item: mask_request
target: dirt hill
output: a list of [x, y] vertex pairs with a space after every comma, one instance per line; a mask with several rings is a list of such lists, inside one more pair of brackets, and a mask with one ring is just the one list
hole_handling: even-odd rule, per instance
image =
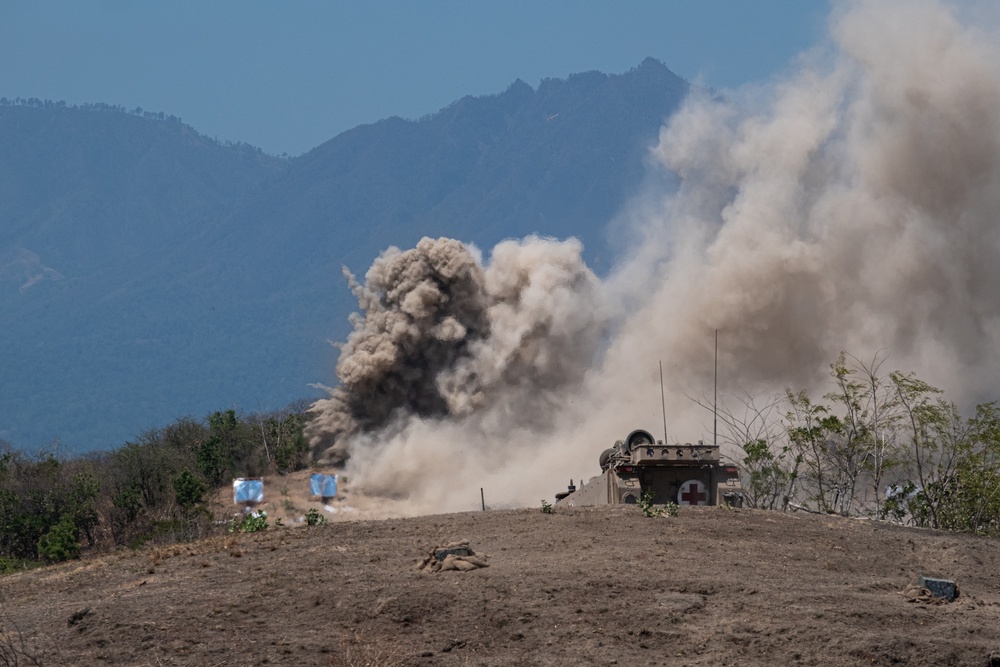
[[[996, 578], [1000, 560], [997, 540], [931, 532], [840, 517], [715, 508], [683, 508], [677, 517], [645, 518], [637, 507], [559, 509], [551, 515], [534, 508], [381, 520], [337, 521], [323, 526], [271, 528], [263, 533], [219, 537], [188, 545], [127, 552], [0, 578], [4, 607], [1, 664], [84, 665], [630, 665], [989, 665], [991, 652], [1000, 650], [1000, 590]], [[464, 572], [421, 573], [415, 566], [436, 546], [465, 538], [490, 567]], [[956, 579], [962, 594], [953, 604], [911, 602], [900, 592], [920, 574]], [[2, 660], [14, 647], [21, 662]]]

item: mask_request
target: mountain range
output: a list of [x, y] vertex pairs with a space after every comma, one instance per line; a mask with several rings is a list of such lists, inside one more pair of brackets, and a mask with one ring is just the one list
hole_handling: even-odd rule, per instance
[[499, 240], [531, 234], [582, 239], [590, 266], [606, 274], [616, 250], [606, 225], [641, 184], [646, 156], [662, 125], [686, 95], [690, 86], [657, 60], [649, 59], [624, 74], [585, 73], [541, 81], [537, 89], [519, 80], [497, 95], [463, 98], [432, 115], [412, 121], [395, 117], [350, 129], [295, 159], [273, 157], [245, 144], [219, 144], [172, 116], [98, 104], [75, 106], [45, 100], [0, 100], [0, 438], [19, 448], [65, 446], [77, 452], [115, 447], [186, 415], [199, 418], [215, 410], [267, 411], [323, 395], [317, 384], [333, 384], [337, 350], [330, 343], [349, 332], [348, 314], [357, 307], [342, 275], [342, 266], [360, 275], [386, 246], [410, 247], [424, 236], [451, 236], [488, 250]]

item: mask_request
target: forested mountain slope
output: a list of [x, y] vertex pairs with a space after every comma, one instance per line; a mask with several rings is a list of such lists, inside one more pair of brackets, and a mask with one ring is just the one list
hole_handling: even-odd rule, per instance
[[36, 101], [0, 105], [0, 355], [0, 438], [29, 449], [57, 440], [78, 450], [109, 447], [184, 415], [202, 416], [215, 409], [264, 410], [319, 393], [310, 383], [332, 383], [335, 353], [327, 341], [343, 337], [354, 302], [339, 272], [342, 264], [360, 273], [386, 245], [409, 246], [423, 236], [451, 235], [489, 250], [497, 240], [533, 233], [581, 238], [597, 271], [608, 270], [612, 252], [602, 230], [642, 179], [644, 157], [661, 125], [687, 92], [688, 85], [659, 63], [650, 59], [621, 76], [593, 72], [543, 81], [537, 90], [519, 80], [499, 95], [464, 98], [419, 121], [391, 118], [349, 130], [294, 160], [274, 158], [245, 145], [221, 145], [171, 117], [96, 105], [80, 108]]

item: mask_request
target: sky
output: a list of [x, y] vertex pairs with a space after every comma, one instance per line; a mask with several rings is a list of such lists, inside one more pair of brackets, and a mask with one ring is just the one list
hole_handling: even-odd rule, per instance
[[48, 99], [72, 104], [103, 103], [176, 115], [200, 132], [223, 141], [244, 141], [273, 154], [299, 155], [350, 128], [391, 116], [419, 119], [464, 96], [500, 93], [518, 78], [536, 87], [543, 78], [562, 78], [581, 71], [626, 72], [651, 55], [688, 80], [723, 90], [765, 80], [787, 69], [799, 53], [824, 40], [830, 6], [828, 0], [700, 0], [696, 2], [637, 0], [611, 3], [595, 0], [512, 0], [484, 4], [455, 0], [349, 2], [308, 0], [293, 2], [174, 0], [168, 3], [143, 0], [37, 0], [0, 3], [0, 97]]

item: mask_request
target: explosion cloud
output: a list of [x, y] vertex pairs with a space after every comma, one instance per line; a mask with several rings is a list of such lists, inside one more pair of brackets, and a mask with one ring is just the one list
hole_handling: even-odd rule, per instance
[[329, 456], [349, 449], [351, 475], [364, 490], [408, 498], [396, 511], [419, 512], [473, 508], [483, 486], [496, 504], [535, 504], [581, 473], [595, 473], [597, 453], [633, 428], [659, 423], [658, 360], [665, 364], [672, 440], [704, 438], [710, 416], [687, 397], [711, 390], [713, 331], [720, 330], [720, 388], [815, 389], [841, 349], [863, 357], [887, 349], [892, 367], [915, 372], [961, 401], [996, 399], [1000, 361], [1000, 226], [1000, 30], [989, 10], [909, 0], [842, 3], [830, 21], [830, 46], [802, 56], [788, 75], [769, 84], [716, 96], [693, 95], [662, 131], [651, 161], [681, 178], [679, 189], [653, 188], [623, 213], [635, 234], [634, 252], [602, 283], [581, 264], [579, 244], [532, 239], [498, 245], [485, 266], [474, 250], [450, 240], [425, 240], [412, 252], [389, 251], [378, 259], [357, 292], [363, 311], [337, 365], [342, 384], [317, 405], [311, 440]]
[[364, 286], [350, 279], [364, 315], [354, 317], [355, 330], [343, 347], [337, 370], [342, 384], [312, 408], [318, 416], [309, 428], [313, 443], [327, 460], [344, 459], [353, 435], [394, 427], [394, 419], [421, 418], [436, 420], [466, 418], [487, 406], [521, 423], [544, 423], [545, 412], [556, 406], [559, 390], [580, 380], [585, 369], [579, 359], [592, 357], [600, 337], [599, 310], [595, 306], [597, 279], [581, 260], [582, 247], [577, 241], [558, 242], [536, 238], [501, 243], [494, 249], [490, 264], [484, 268], [477, 252], [453, 239], [423, 239], [414, 249], [402, 252], [393, 247], [381, 255], [368, 272]]

